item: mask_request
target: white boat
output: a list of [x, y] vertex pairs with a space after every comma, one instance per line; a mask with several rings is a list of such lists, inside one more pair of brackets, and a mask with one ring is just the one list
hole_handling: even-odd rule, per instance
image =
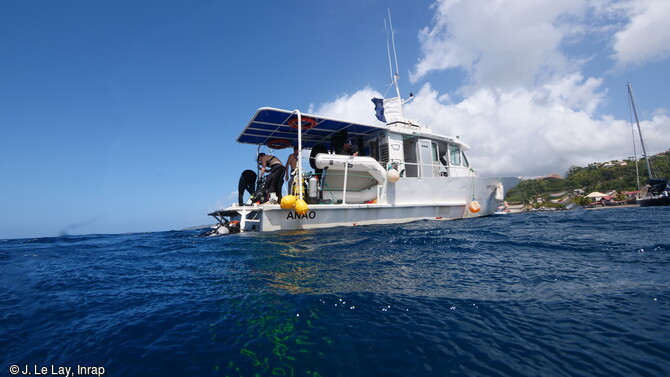
[[[491, 215], [502, 202], [506, 191], [517, 185], [519, 177], [480, 177], [469, 164], [466, 154], [470, 147], [458, 138], [437, 135], [429, 128], [407, 119], [396, 117], [386, 124], [372, 125], [340, 120], [292, 111], [270, 108], [260, 108], [238, 137], [237, 142], [278, 149], [296, 145], [301, 150], [327, 150], [334, 135], [346, 130], [349, 138], [360, 140], [363, 147], [360, 157], [329, 153], [315, 153], [312, 168], [324, 170], [319, 181], [307, 178], [312, 172], [303, 173], [302, 158], [298, 162], [298, 182], [307, 182], [295, 195], [309, 202], [307, 211], [298, 212], [293, 208], [283, 210], [279, 204], [234, 205], [210, 214], [218, 219], [226, 217], [241, 231], [272, 231], [380, 224], [397, 224], [420, 220], [451, 220]], [[218, 226], [230, 227], [230, 223], [223, 219]], [[229, 233], [219, 231], [212, 234]]]
[[[397, 97], [373, 100], [380, 124], [373, 125], [341, 120], [310, 114], [266, 107], [259, 109], [237, 139], [238, 143], [258, 145], [257, 153], [264, 147], [279, 149], [296, 146], [301, 157], [303, 150], [311, 150], [309, 166], [315, 170], [304, 173], [302, 159], [298, 158], [296, 182], [302, 182], [292, 194], [305, 201], [294, 207], [275, 204], [234, 205], [211, 213], [220, 223], [207, 234], [215, 235], [249, 231], [273, 231], [381, 224], [398, 224], [421, 220], [451, 220], [491, 215], [503, 201], [506, 191], [516, 186], [521, 179], [514, 177], [481, 177], [469, 163], [465, 153], [471, 148], [459, 138], [439, 135], [426, 126], [404, 117], [403, 103], [398, 86], [398, 71], [396, 58], [396, 74], [392, 75]], [[334, 154], [336, 141], [346, 133], [345, 138], [357, 140], [360, 156]]]

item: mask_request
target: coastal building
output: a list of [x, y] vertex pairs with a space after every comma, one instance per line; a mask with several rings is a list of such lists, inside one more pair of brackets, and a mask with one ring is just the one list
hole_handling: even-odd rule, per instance
[[593, 192], [587, 195], [586, 196], [586, 197], [591, 198], [592, 202], [598, 202], [600, 201], [605, 197], [609, 195], [604, 193], [598, 192]]

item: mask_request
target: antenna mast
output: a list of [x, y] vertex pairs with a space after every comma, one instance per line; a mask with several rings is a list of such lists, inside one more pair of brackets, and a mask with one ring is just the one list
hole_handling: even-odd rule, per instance
[[[399, 73], [398, 65], [397, 56], [394, 38], [394, 31], [393, 29], [390, 8], [388, 8], [389, 24], [391, 31], [391, 41], [393, 49], [393, 53], [395, 62], [395, 66], [396, 70], [395, 75], [392, 75], [393, 81], [395, 85], [398, 99], [402, 102], [398, 83]], [[389, 65], [390, 63], [390, 51], [389, 53]], [[388, 40], [387, 45], [388, 47]]]
[[[388, 20], [384, 19], [384, 23], [385, 29], [387, 33], [387, 52], [389, 67], [389, 72], [392, 79], [392, 81], [394, 76], [393, 73], [393, 68], [391, 60], [390, 44], [389, 39], [390, 41], [389, 34], [389, 29], [387, 26], [387, 21]], [[389, 87], [387, 90], [388, 93], [388, 89], [391, 89]]]

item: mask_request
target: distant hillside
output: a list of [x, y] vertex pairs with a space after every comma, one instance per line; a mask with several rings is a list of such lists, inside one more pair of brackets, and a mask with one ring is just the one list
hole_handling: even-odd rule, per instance
[[[524, 180], [515, 188], [509, 191], [507, 201], [529, 203], [535, 198], [540, 197], [548, 200], [552, 198], [552, 194], [571, 192], [576, 189], [582, 189], [587, 193], [595, 191], [605, 192], [614, 190], [621, 191], [633, 191], [637, 190], [635, 161], [631, 160], [624, 161], [614, 161], [602, 163], [593, 163], [586, 167], [572, 167], [567, 173], [566, 179], [548, 178], [543, 178]], [[668, 151], [652, 156], [651, 159], [655, 177], [670, 178], [670, 149]], [[638, 166], [641, 184], [645, 184], [647, 180], [647, 170], [644, 160], [638, 160]]]

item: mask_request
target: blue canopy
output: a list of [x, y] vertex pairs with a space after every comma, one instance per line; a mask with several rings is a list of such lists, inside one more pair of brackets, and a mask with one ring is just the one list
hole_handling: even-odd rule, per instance
[[[258, 145], [265, 145], [275, 149], [291, 146], [298, 146], [297, 114], [292, 111], [263, 107], [259, 109], [237, 139], [237, 142]], [[375, 126], [338, 120], [301, 113], [303, 129], [302, 134], [302, 149], [310, 149], [320, 143], [329, 145], [332, 136], [340, 131], [345, 130], [350, 138], [362, 137], [364, 139], [378, 132], [388, 129], [386, 125]]]

